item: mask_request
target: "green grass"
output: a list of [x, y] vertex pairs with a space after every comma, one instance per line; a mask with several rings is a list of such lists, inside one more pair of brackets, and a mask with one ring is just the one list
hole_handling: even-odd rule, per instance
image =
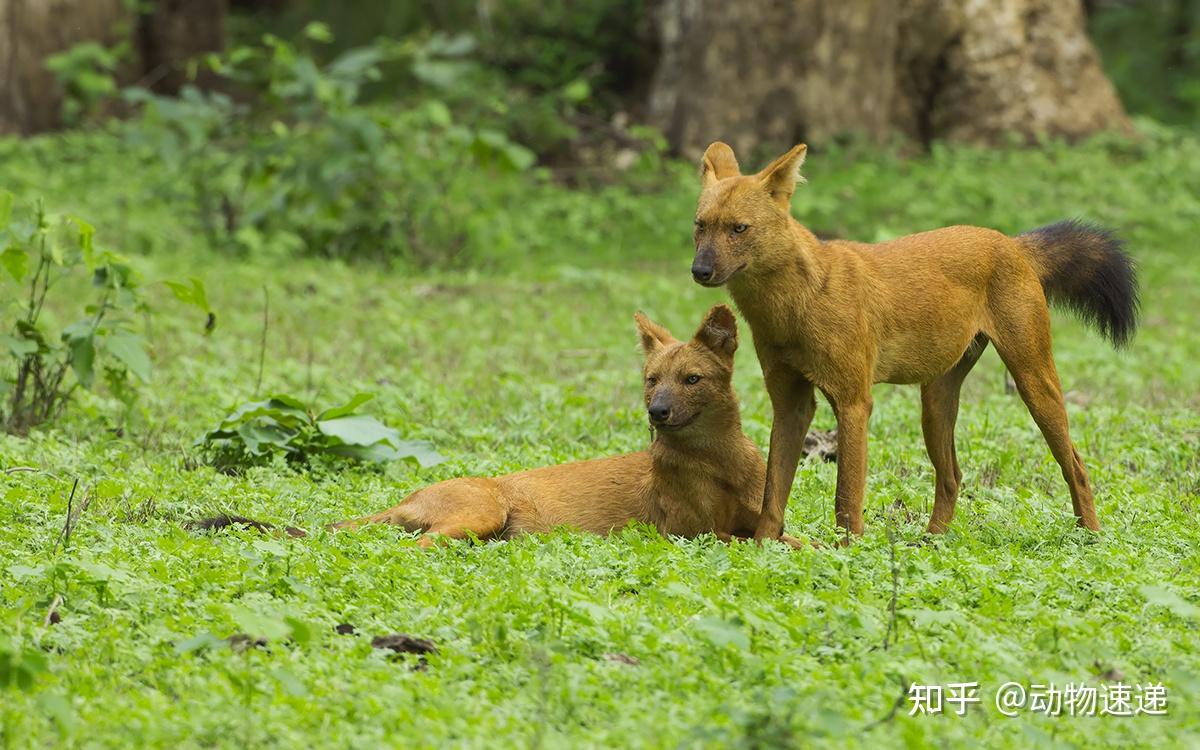
[[[872, 240], [960, 221], [1015, 231], [1074, 214], [1120, 228], [1142, 268], [1143, 330], [1121, 354], [1067, 316], [1054, 316], [1055, 347], [1075, 439], [1093, 478], [1103, 534], [1076, 530], [1065, 485], [1024, 405], [1005, 390], [1001, 364], [990, 351], [967, 382], [957, 437], [966, 484], [951, 534], [922, 544], [932, 497], [932, 472], [922, 446], [916, 388], [878, 386], [872, 423], [866, 536], [850, 548], [792, 552], [780, 546], [669, 540], [641, 527], [603, 538], [567, 533], [422, 551], [393, 527], [327, 535], [321, 525], [392, 504], [417, 487], [452, 476], [495, 473], [640, 449], [647, 443], [632, 312], [639, 308], [683, 336], [724, 293], [700, 289], [687, 278], [694, 169], [681, 165], [658, 193], [572, 193], [536, 181], [479, 186], [493, 197], [496, 252], [472, 270], [418, 274], [408, 269], [215, 255], [199, 247], [185, 209], [154, 195], [155, 164], [124, 153], [103, 135], [0, 143], [0, 185], [97, 223], [99, 240], [134, 253], [149, 279], [202, 276], [218, 314], [218, 329], [206, 338], [201, 317], [152, 288], [162, 312], [151, 329], [157, 371], [129, 430], [110, 431], [117, 404], [105, 395], [83, 394], [62, 421], [25, 439], [0, 436], [0, 467], [36, 467], [0, 479], [0, 648], [46, 660], [30, 686], [2, 692], [0, 724], [9, 747], [424, 747], [1189, 746], [1200, 742], [1200, 554], [1197, 550], [1200, 437], [1195, 229], [1200, 221], [1200, 141], [1163, 132], [1138, 145], [1119, 141], [1018, 151], [942, 149], [912, 162], [881, 153], [814, 152], [795, 212], [816, 229]], [[271, 298], [263, 392], [288, 391], [324, 405], [362, 389], [379, 393], [367, 410], [451, 458], [435, 468], [322, 465], [301, 473], [280, 462], [233, 478], [195, 465], [191, 443], [232, 405], [255, 395], [264, 284]], [[1128, 683], [1163, 682], [1170, 699], [1167, 717], [1002, 717], [989, 702], [1000, 683], [1097, 682], [1116, 672]], [[786, 518], [790, 532], [832, 542], [833, 464], [805, 464], [797, 476]], [[904, 684], [979, 681], [983, 703], [962, 716], [888, 716]], [[314, 529], [299, 541], [238, 532], [196, 536], [180, 523], [221, 510]], [[748, 434], [765, 447], [771, 414], [746, 330], [735, 377]], [[423, 672], [371, 649], [370, 637], [394, 631], [430, 638], [439, 646]], [[207, 634], [284, 633], [286, 617], [302, 624], [264, 649], [201, 648]], [[74, 480], [93, 497], [67, 547], [55, 546]], [[63, 596], [61, 623], [43, 624], [54, 595]], [[822, 405], [813, 427], [832, 428], [832, 414]], [[359, 635], [334, 634], [343, 621], [356, 625]]]

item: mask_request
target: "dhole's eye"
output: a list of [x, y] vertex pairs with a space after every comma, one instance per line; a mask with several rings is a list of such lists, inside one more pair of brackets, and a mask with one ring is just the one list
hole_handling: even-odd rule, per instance
[[698, 219], [694, 221], [695, 228], [698, 230], [704, 230], [704, 222]]
[[697, 383], [701, 380], [701, 376], [694, 374], [688, 376], [685, 381], [688, 385], [693, 385]]
[[745, 232], [749, 228], [747, 224], [737, 224], [733, 226], [733, 232], [739, 234]]
[[653, 386], [657, 384], [659, 378], [652, 376], [648, 376], [645, 381], [648, 386]]

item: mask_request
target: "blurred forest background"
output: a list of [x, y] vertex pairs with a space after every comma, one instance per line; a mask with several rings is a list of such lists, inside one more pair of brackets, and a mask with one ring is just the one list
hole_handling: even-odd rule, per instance
[[[265, 33], [299, 46], [292, 52], [321, 67], [357, 49], [356, 64], [408, 62], [384, 66], [356, 99], [408, 104], [437, 95], [458, 114], [495, 128], [549, 164], [588, 162], [595, 147], [641, 145], [637, 124], [651, 125], [666, 136], [672, 150], [690, 155], [714, 137], [725, 137], [739, 147], [779, 148], [799, 139], [821, 143], [838, 137], [994, 142], [1009, 134], [1078, 136], [1129, 125], [1109, 80], [1130, 113], [1174, 124], [1194, 124], [1200, 109], [1200, 3], [1196, 0], [1009, 0], [984, 4], [953, 0], [819, 0], [720, 2], [713, 0], [463, 0], [394, 2], [305, 0], [0, 0], [0, 132], [32, 133], [123, 110], [112, 101], [122, 86], [174, 94], [190, 81], [210, 90], [249, 95], [254, 88], [228, 59], [224, 71], [187, 65], [199, 53], [257, 47]], [[395, 40], [387, 51], [379, 39]]]
[[[793, 0], [596, 0], [323, 1], [319, 0], [0, 0], [0, 133], [28, 134], [65, 127], [108, 128], [113, 116], [133, 121], [120, 134], [172, 167], [172, 184], [157, 191], [190, 204], [211, 245], [249, 250], [263, 246], [330, 256], [403, 258], [424, 265], [470, 262], [476, 237], [466, 202], [447, 208], [471, 189], [464, 173], [526, 172], [569, 187], [619, 183], [638, 191], [658, 188], [671, 155], [692, 160], [711, 139], [728, 140], [748, 164], [803, 139], [818, 150], [862, 143], [913, 155], [939, 142], [997, 146], [1057, 137], [1072, 141], [1102, 131], [1134, 134], [1131, 118], [1191, 128], [1200, 113], [1200, 0], [1006, 0], [989, 4], [952, 0]], [[280, 225], [284, 214], [303, 217], [302, 227]]]

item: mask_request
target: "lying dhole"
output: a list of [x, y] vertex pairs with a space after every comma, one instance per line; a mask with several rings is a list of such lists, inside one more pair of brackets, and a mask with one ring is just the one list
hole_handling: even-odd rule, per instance
[[[737, 398], [730, 383], [738, 340], [736, 318], [726, 305], [713, 306], [690, 342], [677, 341], [666, 329], [637, 313], [635, 317], [644, 353], [644, 401], [654, 437], [647, 451], [530, 470], [499, 477], [450, 479], [416, 491], [394, 507], [375, 514], [334, 524], [331, 528], [344, 529], [375, 523], [391, 523], [420, 534], [419, 545], [426, 547], [443, 538], [507, 539], [523, 533], [542, 532], [565, 526], [603, 535], [637, 521], [654, 525], [662, 534], [691, 537], [710, 532], [724, 540], [752, 535], [759, 524], [759, 510], [763, 495], [765, 465], [757, 448], [742, 432]], [[239, 523], [266, 529], [266, 524], [235, 516], [218, 516], [194, 524], [201, 528], [217, 528]], [[783, 535], [784, 542], [799, 547], [799, 541]]]

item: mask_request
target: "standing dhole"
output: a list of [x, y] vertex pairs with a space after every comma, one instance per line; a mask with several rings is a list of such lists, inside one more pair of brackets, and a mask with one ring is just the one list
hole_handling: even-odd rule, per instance
[[[753, 535], [759, 524], [758, 514], [763, 494], [765, 464], [755, 444], [742, 432], [738, 402], [731, 383], [737, 340], [737, 322], [728, 305], [716, 305], [709, 311], [694, 338], [687, 342], [677, 341], [666, 329], [637, 313], [635, 317], [644, 354], [644, 400], [654, 438], [648, 450], [625, 455], [541, 468], [499, 477], [451, 479], [416, 491], [392, 508], [369, 516], [334, 524], [332, 528], [352, 528], [371, 523], [390, 523], [422, 534], [418, 544], [426, 548], [440, 538], [507, 538], [526, 532], [544, 532], [563, 525], [606, 535], [634, 520], [655, 525], [661, 534], [691, 537], [710, 532], [724, 540]], [[238, 516], [218, 516], [193, 523], [193, 528], [212, 529], [240, 523], [268, 531], [271, 525]], [[783, 541], [798, 548], [800, 541], [784, 536]], [[285, 532], [300, 537], [304, 532], [288, 527]]]
[[1139, 300], [1133, 264], [1112, 232], [1076, 221], [1063, 221], [1013, 237], [989, 229], [965, 226], [948, 227], [877, 244], [819, 240], [790, 215], [790, 202], [807, 149], [799, 144], [757, 174], [742, 176], [732, 148], [718, 141], [707, 148], [701, 163], [702, 185], [695, 220], [693, 278], [706, 287], [726, 286], [750, 327], [773, 410], [766, 484], [756, 538], [778, 538], [804, 437], [815, 409], [814, 388], [831, 402], [839, 426], [835, 521], [848, 534], [861, 535], [872, 384], [882, 382], [921, 385], [923, 438], [935, 472], [935, 499], [928, 532], [943, 533], [952, 519], [961, 478], [953, 440], [961, 384], [989, 342], [995, 346], [1063, 472], [1080, 526], [1099, 531], [1088, 475], [1070, 437], [1061, 388], [1052, 355], [1048, 300], [1073, 308], [1119, 347], [1134, 334]]

